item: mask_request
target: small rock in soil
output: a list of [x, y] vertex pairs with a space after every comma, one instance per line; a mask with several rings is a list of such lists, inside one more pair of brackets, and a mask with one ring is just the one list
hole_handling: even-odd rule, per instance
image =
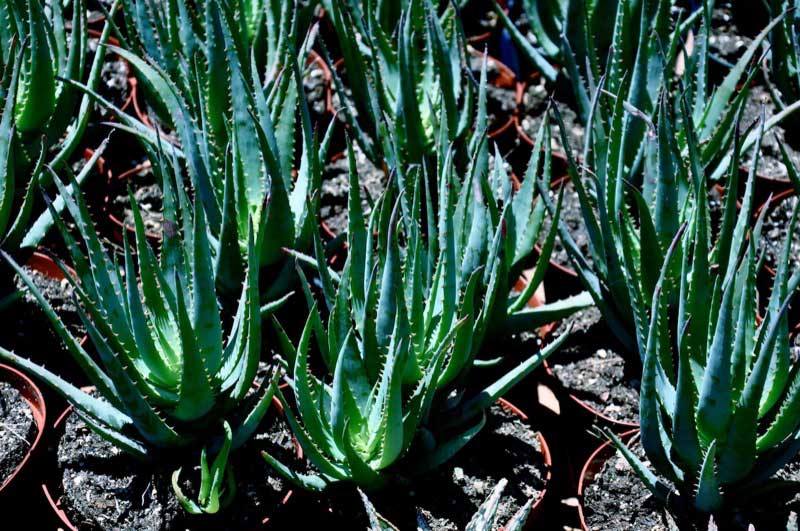
[[31, 408], [17, 389], [7, 382], [0, 381], [0, 486], [13, 473], [25, 457], [36, 434], [36, 428]]

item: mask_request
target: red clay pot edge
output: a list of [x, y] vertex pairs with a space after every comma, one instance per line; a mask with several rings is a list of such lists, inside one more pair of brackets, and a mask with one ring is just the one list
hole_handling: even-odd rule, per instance
[[[545, 484], [539, 496], [532, 506], [525, 528], [526, 529], [532, 529], [532, 525], [538, 518], [542, 512], [543, 504], [548, 491], [552, 478], [553, 463], [549, 447], [542, 433], [537, 431], [537, 438], [541, 447], [541, 451], [547, 471], [545, 477]], [[501, 407], [517, 416], [524, 422], [528, 422], [529, 418], [524, 412], [512, 403], [503, 398], [499, 398], [497, 402]]]
[[[47, 484], [43, 482], [41, 486], [44, 495], [53, 512], [66, 527], [70, 531], [80, 531], [70, 520], [63, 509], [61, 508], [60, 497], [54, 498], [51, 493], [58, 493], [61, 491], [56, 488], [49, 488]], [[55, 431], [72, 411], [73, 407], [70, 405], [62, 412], [53, 424], [53, 428]], [[280, 510], [287, 505], [293, 494], [294, 490], [289, 488], [276, 510]], [[272, 404], [277, 410], [280, 415], [284, 415], [284, 410], [278, 398], [273, 396], [272, 400]], [[293, 438], [293, 442], [299, 459], [303, 459], [303, 453], [297, 440]], [[271, 516], [267, 516], [261, 520], [261, 525], [265, 525], [271, 520]], [[91, 391], [94, 387], [84, 387], [83, 391]], [[283, 384], [279, 387], [284, 388], [289, 384]], [[0, 364], [0, 368], [5, 367]]]
[[518, 80], [516, 75], [513, 70], [500, 60], [493, 56], [478, 50], [473, 47], [468, 47], [468, 53], [472, 56], [482, 58], [486, 58], [487, 63], [492, 63], [497, 67], [499, 74], [497, 78], [489, 83], [498, 88], [513, 89], [515, 93], [515, 103], [517, 104], [506, 122], [486, 133], [490, 139], [496, 138], [513, 127], [515, 123], [518, 111], [519, 103], [521, 97], [523, 84]]
[[0, 485], [0, 494], [5, 489], [20, 472], [29, 459], [41, 439], [46, 426], [46, 405], [41, 391], [30, 378], [21, 372], [14, 368], [0, 363], [0, 379], [9, 383], [19, 392], [30, 407], [37, 432], [24, 457], [11, 474]]
[[[574, 394], [564, 389], [558, 389], [563, 394], [567, 394], [570, 400], [581, 408], [600, 420], [607, 424], [612, 428], [626, 430], [635, 429], [639, 429], [639, 424], [630, 422], [617, 420], [610, 417], [597, 410], [579, 398]], [[558, 380], [548, 363], [547, 360], [543, 361], [543, 366], [548, 377]]]
[[[584, 510], [584, 503], [583, 498], [585, 489], [599, 472], [606, 461], [612, 457], [615, 450], [612, 446], [612, 442], [609, 440], [600, 445], [589, 457], [583, 467], [579, 479], [577, 492], [578, 498], [578, 506], [577, 508], [582, 531], [590, 531], [585, 519]], [[625, 442], [640, 430], [632, 429], [621, 434], [619, 438]]]

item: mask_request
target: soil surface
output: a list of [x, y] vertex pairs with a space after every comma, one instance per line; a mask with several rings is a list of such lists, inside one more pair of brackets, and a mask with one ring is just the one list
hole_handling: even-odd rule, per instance
[[[322, 182], [321, 211], [321, 220], [326, 223], [333, 233], [337, 235], [346, 233], [348, 224], [348, 211], [347, 207], [349, 190], [349, 158], [345, 153], [326, 165]], [[383, 171], [373, 165], [357, 145], [353, 145], [356, 164], [356, 170], [361, 188], [361, 197], [365, 215], [371, 210], [370, 205], [376, 201], [386, 188], [386, 178]]]
[[[118, 56], [110, 52], [106, 52], [101, 70], [101, 77], [98, 87], [99, 94], [118, 107], [122, 107], [128, 98], [130, 89], [128, 82], [129, 72], [128, 64]], [[96, 113], [100, 116], [108, 114], [105, 108], [100, 104], [94, 101], [93, 106]], [[92, 54], [96, 53], [99, 39], [89, 39], [89, 48]]]
[[[133, 191], [133, 195], [141, 213], [145, 231], [155, 235], [161, 234], [163, 220], [162, 209], [162, 194], [160, 186], [155, 182], [153, 172], [149, 169], [145, 169], [131, 176], [129, 185]], [[134, 227], [135, 222], [129, 196], [125, 184], [121, 182], [116, 196], [111, 199], [111, 212], [128, 227]]]
[[[584, 515], [589, 528], [593, 531], [668, 531], [668, 527], [657, 502], [635, 473], [625, 458], [617, 452], [605, 463], [600, 472], [589, 485], [584, 488]], [[644, 463], [648, 464], [640, 444], [636, 444], [631, 446]]]
[[[409, 500], [426, 518], [434, 531], [457, 531], [463, 529], [500, 480], [505, 477], [509, 482], [505, 490], [498, 512], [499, 521], [506, 523], [529, 498], [538, 499], [544, 489], [547, 470], [536, 433], [524, 422], [498, 405], [493, 405], [482, 432], [460, 453], [438, 473], [415, 481], [416, 488], [412, 487], [408, 495]], [[390, 516], [399, 505], [396, 501], [398, 494], [388, 493], [375, 500], [377, 509], [402, 529], [413, 529], [413, 522], [407, 519], [410, 515], [394, 517]]]
[[[531, 140], [535, 140], [545, 115], [550, 98], [550, 93], [545, 81], [541, 78], [530, 81], [523, 94], [520, 112], [520, 125], [522, 130]], [[575, 156], [579, 156], [583, 151], [585, 140], [585, 131], [576, 112], [565, 102], [553, 99], [567, 130], [567, 137], [572, 151]], [[551, 134], [551, 148], [556, 152], [561, 153], [565, 152], [557, 120], [552, 110], [550, 114]]]
[[12, 474], [24, 459], [36, 435], [36, 429], [32, 410], [19, 391], [7, 382], [0, 381], [0, 486]]
[[289, 486], [278, 478], [259, 453], [265, 449], [290, 466], [296, 466], [293, 440], [287, 425], [268, 415], [261, 431], [231, 457], [237, 488], [232, 504], [213, 516], [195, 517], [187, 514], [174, 496], [171, 484], [172, 471], [182, 465], [181, 486], [185, 494], [192, 497], [199, 477], [199, 457], [193, 454], [186, 458], [176, 455], [174, 459], [164, 461], [178, 464], [161, 466], [141, 462], [122, 452], [95, 434], [73, 413], [67, 418], [65, 432], [58, 446], [58, 462], [62, 472], [62, 503], [71, 520], [83, 530], [129, 530], [133, 531], [182, 530], [237, 531], [254, 527], [277, 510]]
[[[639, 383], [638, 379], [630, 374], [634, 370], [629, 367], [621, 354], [622, 348], [614, 339], [613, 333], [604, 325], [599, 310], [594, 306], [575, 314], [570, 320], [575, 323], [570, 337], [561, 349], [548, 360], [552, 372], [567, 391], [601, 413], [617, 421], [634, 423], [638, 421]], [[564, 321], [555, 333], [555, 338], [563, 332], [568, 322]]]
[[[570, 181], [565, 181], [564, 186], [564, 194], [560, 219], [566, 226], [570, 234], [588, 263], [593, 264], [589, 245], [590, 241], [584, 223], [578, 194], [574, 186]], [[560, 236], [556, 236], [550, 260], [571, 270], [573, 269], [568, 252], [563, 245]], [[552, 225], [551, 218], [548, 214], [544, 219], [537, 244], [541, 247], [544, 243]], [[557, 202], [559, 190], [554, 188], [550, 193], [552, 201]]]
[[[505, 477], [508, 481], [498, 512], [500, 522], [505, 523], [530, 498], [538, 499], [544, 489], [547, 470], [536, 433], [516, 416], [496, 405], [489, 410], [486, 424], [480, 433], [450, 461], [432, 473], [402, 481], [378, 492], [367, 493], [378, 513], [401, 530], [416, 529], [417, 514], [424, 516], [434, 531], [459, 531], [463, 529], [500, 480]], [[352, 486], [339, 486], [317, 503], [325, 507], [319, 521], [320, 529], [362, 529], [366, 527], [366, 517], [362, 503]]]
[[[593, 531], [665, 531], [672, 528], [675, 515], [667, 515], [621, 454], [615, 452], [603, 465], [599, 473], [584, 488], [584, 514], [589, 528]], [[684, 513], [678, 529], [689, 531], [708, 531], [715, 530], [730, 531], [792, 529], [796, 527], [786, 527], [791, 520], [796, 524], [797, 512], [800, 508], [800, 499], [795, 488], [789, 487], [769, 490], [762, 494], [756, 492], [747, 495], [748, 511], [729, 509], [715, 516], [716, 521], [713, 527], [708, 524], [707, 516]], [[795, 460], [774, 476], [778, 480], [800, 482], [800, 461]], [[627, 443], [641, 461], [652, 470], [637, 435]]]
[[740, 34], [733, 17], [731, 3], [730, 1], [723, 1], [718, 3], [712, 13], [712, 25], [709, 46], [710, 51], [716, 59], [711, 63], [719, 65], [719, 60], [733, 64], [742, 56], [752, 41], [749, 37]]
[[[777, 267], [778, 261], [784, 251], [789, 225], [793, 211], [797, 204], [798, 200], [797, 196], [793, 196], [775, 205], [766, 216], [762, 232], [761, 244], [766, 251], [765, 260], [765, 265], [774, 271]], [[791, 239], [789, 275], [800, 266], [800, 230], [795, 230]]]

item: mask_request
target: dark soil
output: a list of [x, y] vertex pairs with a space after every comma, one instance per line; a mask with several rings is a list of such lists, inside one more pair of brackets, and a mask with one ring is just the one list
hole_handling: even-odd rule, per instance
[[[162, 211], [162, 194], [160, 186], [155, 181], [154, 175], [150, 169], [145, 169], [131, 176], [129, 184], [133, 191], [134, 198], [140, 210], [144, 226], [146, 232], [157, 235], [161, 234], [163, 218]], [[111, 212], [128, 227], [134, 227], [134, 218], [127, 190], [123, 183], [118, 188], [116, 196], [111, 199]]]
[[[516, 89], [514, 84], [502, 87], [499, 83], [500, 70], [495, 59], [487, 59], [486, 65], [487, 71], [486, 104], [487, 120], [487, 126], [490, 134], [507, 124], [512, 117], [517, 105]], [[476, 80], [480, 80], [483, 61], [483, 57], [473, 55], [470, 59], [472, 74]]]
[[[766, 251], [765, 260], [765, 265], [774, 271], [777, 267], [777, 261], [782, 255], [785, 246], [789, 225], [793, 211], [798, 201], [797, 195], [782, 201], [773, 207], [765, 218], [761, 242]], [[800, 266], [800, 230], [795, 230], [791, 237], [790, 260], [789, 275]]]
[[547, 470], [536, 433], [528, 425], [513, 414], [496, 405], [491, 408], [483, 431], [449, 462], [437, 472], [425, 477], [416, 478], [410, 486], [400, 486], [374, 495], [372, 500], [380, 513], [400, 529], [414, 529], [417, 509], [425, 516], [434, 531], [455, 531], [463, 529], [500, 480], [506, 478], [508, 482], [498, 513], [500, 522], [506, 522], [530, 498], [538, 499], [544, 489]]
[[[520, 113], [520, 125], [522, 130], [530, 139], [535, 141], [550, 99], [550, 94], [547, 86], [543, 79], [539, 78], [531, 81], [527, 86], [522, 97]], [[585, 141], [585, 131], [576, 112], [565, 102], [553, 99], [567, 130], [567, 137], [572, 151], [577, 157], [582, 153]], [[550, 118], [551, 130], [551, 146], [554, 151], [561, 153], [565, 152], [557, 120], [551, 110]]]
[[[613, 450], [613, 455], [604, 463], [600, 472], [584, 488], [584, 514], [588, 527], [593, 531], [665, 531], [673, 528], [675, 518], [664, 511], [621, 454]], [[756, 490], [744, 494], [747, 510], [728, 509], [715, 515], [715, 527], [708, 526], [708, 516], [684, 512], [680, 513], [681, 523], [675, 528], [687, 531], [707, 531], [716, 530], [731, 531], [789, 529], [787, 522], [796, 520], [800, 504], [796, 487], [771, 489], [761, 493]], [[775, 475], [776, 479], [795, 483], [800, 481], [800, 461], [795, 460]], [[637, 436], [627, 444], [645, 465], [650, 466]]]
[[[584, 488], [584, 515], [589, 528], [593, 531], [668, 531], [668, 527], [657, 502], [632, 469], [625, 458], [617, 452], [605, 463], [600, 472], [589, 485]], [[643, 462], [647, 462], [640, 444], [634, 444], [633, 449]]]
[[[758, 174], [771, 179], [788, 180], [788, 173], [780, 149], [780, 144], [784, 145], [790, 158], [794, 162], [794, 167], [800, 170], [800, 152], [794, 149], [786, 140], [786, 133], [782, 127], [776, 126], [766, 132], [762, 140], [761, 154], [759, 158]], [[750, 91], [742, 117], [742, 127], [746, 127], [761, 118], [762, 106], [764, 107], [767, 121], [778, 111], [767, 89], [761, 86], [753, 86]], [[743, 155], [743, 164], [748, 169], [752, 166], [753, 154], [752, 149]]]
[[[3, 316], [6, 320], [8, 333], [4, 336], [2, 346], [16, 353], [48, 368], [75, 384], [81, 385], [85, 382], [85, 378], [70, 354], [65, 349], [50, 320], [19, 278], [15, 276], [14, 281], [15, 288], [20, 290], [21, 296], [13, 305], [4, 311]], [[79, 340], [86, 334], [72, 297], [72, 287], [66, 279], [60, 280], [52, 278], [25, 266], [25, 270], [50, 304], [72, 335]]]
[[[604, 324], [598, 308], [592, 307], [577, 313], [569, 320], [574, 322], [572, 334], [562, 348], [547, 361], [556, 378], [567, 391], [604, 415], [617, 421], [634, 423], [638, 421], [639, 382], [633, 368], [627, 366], [626, 361], [621, 354], [623, 348], [615, 342], [613, 334]], [[554, 334], [560, 335], [566, 325], [565, 321]]]
[[467, 39], [483, 36], [487, 33], [492, 33], [503, 26], [492, 6], [491, 1], [481, 0], [472, 0], [463, 5], [462, 18], [462, 22]]
[[213, 516], [194, 517], [186, 513], [173, 495], [171, 476], [174, 469], [182, 465], [182, 489], [191, 497], [199, 472], [196, 468], [200, 458], [193, 454], [185, 459], [176, 455], [172, 465], [159, 466], [137, 461], [90, 431], [74, 413], [67, 418], [65, 431], [58, 448], [58, 460], [62, 473], [62, 503], [71, 520], [83, 530], [128, 530], [145, 531], [190, 529], [194, 530], [237, 531], [253, 528], [277, 510], [289, 486], [277, 476], [259, 454], [265, 449], [291, 466], [296, 466], [293, 440], [287, 425], [268, 415], [263, 428], [250, 442], [232, 455], [231, 460], [236, 475], [237, 491], [232, 504]]
[[[326, 223], [333, 233], [337, 235], [346, 233], [348, 224], [348, 213], [347, 206], [349, 190], [349, 158], [345, 153], [325, 166], [322, 185], [321, 208], [321, 220]], [[376, 202], [385, 189], [387, 178], [381, 170], [373, 165], [357, 145], [353, 145], [356, 164], [356, 170], [361, 188], [361, 197], [365, 215], [370, 211], [370, 204]]]
[[0, 381], [0, 486], [12, 474], [24, 459], [36, 434], [36, 428], [30, 406], [17, 389], [7, 382]]
[[743, 54], [752, 41], [751, 39], [745, 36], [741, 35], [734, 21], [730, 1], [718, 2], [712, 13], [712, 25], [709, 46], [710, 52], [717, 58], [732, 64], [736, 62]]
[[[567, 229], [583, 255], [589, 264], [594, 263], [591, 256], [589, 236], [586, 231], [581, 210], [579, 197], [574, 186], [570, 181], [565, 181], [564, 186], [564, 194], [560, 216], [560, 220], [566, 224]], [[569, 255], [562, 243], [561, 238], [556, 236], [550, 260], [569, 269], [573, 269], [571, 263]], [[550, 216], [545, 216], [537, 244], [541, 247], [545, 241], [552, 225]], [[559, 190], [554, 188], [550, 193], [553, 203], [557, 201]]]

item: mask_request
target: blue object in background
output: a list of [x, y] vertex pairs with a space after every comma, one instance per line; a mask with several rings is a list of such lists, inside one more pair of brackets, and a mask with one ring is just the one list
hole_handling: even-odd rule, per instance
[[[505, 26], [499, 36], [499, 45], [500, 55], [499, 60], [511, 69], [519, 79], [520, 76], [519, 63], [519, 57], [515, 46]], [[515, 5], [515, 0], [508, 0], [506, 3], [509, 13], [511, 13]]]

